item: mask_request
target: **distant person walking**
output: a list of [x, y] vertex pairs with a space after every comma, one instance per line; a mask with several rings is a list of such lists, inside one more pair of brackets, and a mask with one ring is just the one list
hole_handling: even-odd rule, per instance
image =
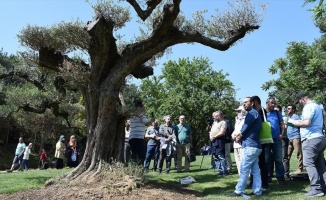
[[23, 139], [21, 136], [19, 139], [19, 143], [17, 145], [15, 152], [15, 156], [13, 160], [13, 162], [11, 168], [6, 172], [12, 172], [15, 168], [16, 167], [19, 165], [19, 169], [18, 170], [22, 171], [23, 169], [23, 152], [26, 147], [26, 145], [23, 141]]
[[26, 147], [25, 148], [23, 154], [24, 154], [23, 158], [23, 162], [24, 170], [27, 171], [29, 170], [29, 155], [31, 155], [35, 156], [37, 154], [32, 153], [31, 150], [33, 145], [32, 143], [28, 143], [30, 144]]

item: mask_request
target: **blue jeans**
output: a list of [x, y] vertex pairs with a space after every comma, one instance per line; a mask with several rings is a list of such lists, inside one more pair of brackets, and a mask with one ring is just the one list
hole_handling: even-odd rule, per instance
[[326, 145], [326, 140], [324, 136], [316, 138], [315, 138], [304, 141], [303, 141], [302, 145], [303, 159], [303, 164], [306, 169], [309, 176], [310, 182], [310, 187], [318, 189], [325, 188], [326, 173], [326, 169], [324, 156], [324, 152]]
[[276, 178], [279, 179], [284, 179], [284, 174], [285, 174], [282, 157], [283, 157], [282, 152], [282, 141], [277, 138], [273, 138], [274, 143], [270, 144], [266, 144], [265, 151], [265, 160], [267, 164], [268, 174], [270, 177], [272, 173], [271, 165], [272, 167], [272, 157], [273, 157], [275, 162], [275, 166]]
[[25, 170], [28, 170], [29, 168], [29, 160], [23, 159], [23, 165]]
[[144, 168], [147, 169], [149, 168], [150, 162], [152, 158], [154, 158], [154, 162], [153, 169], [156, 170], [157, 168], [158, 161], [159, 157], [159, 150], [160, 146], [158, 145], [147, 145], [147, 151], [145, 161]]
[[214, 155], [214, 159], [216, 167], [217, 170], [219, 174], [225, 174], [229, 173], [227, 171], [226, 160], [224, 155], [222, 154], [217, 154], [219, 155]]
[[253, 176], [253, 179], [252, 190], [255, 195], [261, 195], [262, 193], [261, 187], [262, 185], [260, 171], [258, 163], [260, 153], [262, 152], [262, 149], [260, 149], [252, 147], [246, 147], [242, 149], [242, 158], [240, 166], [240, 178], [235, 188], [235, 192], [238, 194], [243, 194], [245, 191], [247, 184], [248, 178], [250, 171]]

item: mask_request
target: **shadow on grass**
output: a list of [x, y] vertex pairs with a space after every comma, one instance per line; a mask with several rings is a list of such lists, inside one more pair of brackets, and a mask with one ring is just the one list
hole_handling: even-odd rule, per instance
[[29, 177], [23, 178], [27, 181], [25, 182], [31, 182], [41, 185], [45, 184], [46, 181], [52, 178], [53, 177], [47, 176], [37, 176], [33, 177]]
[[149, 181], [145, 188], [152, 188], [165, 190], [176, 193], [188, 195], [190, 194], [197, 197], [203, 197], [203, 194], [200, 192], [192, 189], [187, 186], [189, 185], [180, 185], [180, 183], [176, 182], [173, 180], [169, 181], [157, 182]]

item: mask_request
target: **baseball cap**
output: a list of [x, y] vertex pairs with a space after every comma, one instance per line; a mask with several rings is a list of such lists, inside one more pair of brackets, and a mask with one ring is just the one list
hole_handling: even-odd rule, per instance
[[294, 104], [298, 104], [300, 99], [307, 96], [304, 92], [299, 92], [296, 96], [296, 100]]
[[244, 106], [240, 106], [236, 109], [234, 110], [239, 111], [244, 111], [246, 110], [242, 107]]

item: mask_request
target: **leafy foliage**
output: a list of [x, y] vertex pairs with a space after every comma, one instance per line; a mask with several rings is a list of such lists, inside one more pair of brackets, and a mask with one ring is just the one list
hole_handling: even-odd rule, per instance
[[191, 61], [188, 57], [184, 59], [179, 59], [178, 62], [172, 61], [165, 63], [162, 71], [162, 75], [143, 80], [140, 87], [142, 92], [142, 99], [144, 100], [148, 113], [153, 112], [156, 117], [161, 121], [164, 115], [171, 115], [175, 119], [175, 123], [178, 123], [178, 119], [180, 115], [185, 115], [187, 122], [192, 127], [193, 133], [194, 144], [199, 144], [195, 147], [200, 147], [208, 141], [208, 135], [205, 131], [206, 123], [206, 117], [211, 117], [212, 112], [219, 110], [223, 110], [230, 118], [228, 119], [233, 119], [234, 111], [232, 110], [240, 104], [235, 101], [235, 91], [232, 82], [227, 79], [228, 74], [224, 74], [222, 70], [217, 72], [212, 69], [211, 64], [207, 58], [193, 58]]
[[[314, 44], [309, 45], [305, 42], [290, 42], [286, 52], [286, 57], [275, 60], [273, 65], [269, 69], [270, 74], [279, 74], [279, 79], [267, 81], [262, 87], [265, 90], [272, 90], [269, 94], [277, 97], [280, 105], [284, 105], [294, 102], [295, 96], [299, 91], [306, 91], [312, 98], [325, 105], [326, 101], [326, 89], [325, 85], [326, 81], [326, 42], [326, 37], [324, 33], [320, 38], [315, 40]], [[320, 24], [325, 24], [325, 16], [319, 19]]]

